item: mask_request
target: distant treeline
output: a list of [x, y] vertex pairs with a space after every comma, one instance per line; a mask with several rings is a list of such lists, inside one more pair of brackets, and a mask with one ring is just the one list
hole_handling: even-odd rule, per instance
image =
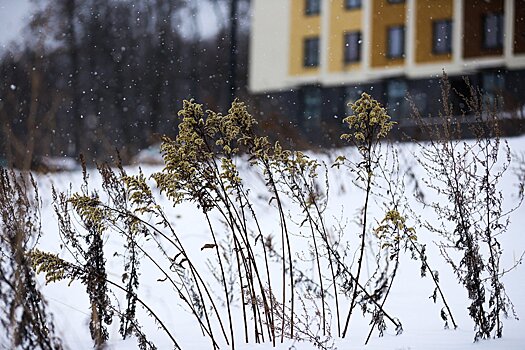
[[[33, 0], [34, 6], [38, 9], [26, 30], [26, 38], [23, 44], [4, 53], [0, 62], [0, 160], [25, 169], [45, 156], [56, 156], [85, 154], [87, 159], [108, 160], [118, 150], [123, 160], [127, 161], [139, 150], [158, 141], [161, 134], [173, 135], [177, 124], [176, 114], [182, 105], [182, 99], [194, 98], [212, 109], [226, 111], [231, 99], [229, 91], [230, 65], [230, 12], [231, 0], [144, 0], [128, 1], [106, 0]], [[238, 28], [236, 42], [236, 95], [246, 100], [249, 0], [237, 0]], [[204, 37], [199, 16], [204, 7], [211, 22], [217, 23], [215, 32]]]

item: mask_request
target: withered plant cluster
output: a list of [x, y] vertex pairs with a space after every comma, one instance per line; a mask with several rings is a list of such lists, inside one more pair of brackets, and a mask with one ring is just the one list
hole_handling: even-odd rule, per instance
[[[108, 325], [118, 321], [121, 337], [136, 337], [140, 349], [157, 349], [144, 327], [148, 315], [178, 350], [183, 347], [177, 329], [172, 329], [140, 288], [147, 282], [169, 287], [171, 301], [193, 314], [195, 324], [209, 340], [212, 348], [235, 348], [238, 341], [280, 343], [286, 338], [310, 342], [322, 349], [334, 348], [333, 336], [347, 337], [352, 327], [350, 321], [358, 309], [370, 321], [367, 343], [375, 330], [381, 337], [389, 325], [397, 335], [403, 331], [402, 322], [385, 308], [405, 253], [421, 264], [421, 277], [429, 276], [435, 286], [431, 299], [443, 304], [440, 315], [447, 327], [457, 327], [439, 280], [439, 273], [430, 267], [425, 246], [418, 239], [417, 231], [425, 228], [446, 238], [440, 249], [473, 300], [468, 310], [477, 325], [475, 339], [501, 335], [502, 319], [513, 308], [502, 284], [501, 247], [496, 237], [507, 230], [509, 212], [502, 210], [503, 198], [496, 185], [510, 163], [508, 148], [502, 168], [496, 166], [501, 139], [488, 131], [497, 129], [497, 119], [485, 120], [487, 113], [474, 114], [481, 122], [474, 126], [477, 138], [473, 144], [457, 140], [450, 122], [438, 130], [448, 132], [421, 146], [420, 162], [431, 179], [424, 183], [444, 196], [442, 202], [431, 204], [441, 220], [453, 222], [454, 229], [450, 232], [447, 226], [432, 226], [416, 216], [409, 206], [405, 186], [406, 170], [400, 166], [398, 153], [387, 137], [395, 124], [381, 105], [366, 93], [351, 106], [354, 113], [343, 120], [350, 130], [341, 137], [354, 146], [353, 153], [338, 157], [329, 166], [299, 151], [286, 149], [258, 133], [256, 121], [241, 102], [235, 101], [226, 115], [207, 110], [193, 101], [185, 101], [180, 116], [179, 132], [174, 139], [165, 136], [161, 148], [165, 167], [148, 178], [141, 172], [130, 176], [120, 164], [115, 169], [103, 164], [97, 168], [103, 184], [100, 188], [90, 188], [89, 174], [84, 164], [83, 183], [77, 193], [52, 191], [62, 246], [67, 249], [67, 255], [46, 252], [24, 243], [18, 258], [12, 253], [11, 264], [2, 265], [7, 273], [23, 266], [29, 279], [35, 272], [43, 274], [47, 282], [82, 283], [89, 299], [90, 315], [89, 329], [96, 348], [104, 349], [109, 337]], [[330, 174], [347, 177], [360, 209], [357, 213], [343, 212], [343, 221], [328, 215]], [[206, 240], [198, 253], [191, 249], [187, 239], [193, 233], [191, 227], [180, 228], [170, 210], [160, 204], [166, 198], [174, 207], [192, 205], [195, 220], [205, 223]], [[30, 315], [47, 326], [28, 328], [57, 346], [43, 302], [37, 301]], [[20, 224], [26, 241], [40, 232], [33, 233], [38, 217], [34, 204], [27, 204], [25, 218]], [[20, 196], [17, 183], [7, 182], [1, 193], [12, 202]], [[259, 176], [263, 190], [254, 191], [247, 176]], [[119, 240], [124, 243], [117, 252], [110, 252], [105, 242]], [[117, 257], [121, 263], [121, 277], [115, 279], [115, 268], [108, 265]], [[447, 253], [450, 248], [465, 254], [458, 263]], [[5, 329], [17, 329], [17, 320], [7, 319], [3, 323]], [[3, 220], [5, 228], [15, 220], [7, 216]], [[475, 112], [478, 100], [472, 99], [469, 104]], [[156, 282], [146, 279], [152, 275], [160, 276]], [[32, 332], [20, 339], [32, 341]], [[7, 205], [2, 214], [14, 206]], [[277, 225], [267, 225], [272, 219]]]
[[[423, 181], [427, 189], [436, 193], [439, 199], [428, 203], [436, 213], [437, 220], [424, 220], [423, 227], [445, 239], [439, 243], [440, 251], [453, 270], [458, 280], [466, 289], [471, 303], [467, 310], [475, 325], [475, 340], [502, 336], [504, 318], [516, 315], [501, 278], [513, 267], [504, 268], [501, 263], [503, 249], [500, 243], [500, 236], [507, 231], [511, 215], [523, 202], [523, 191], [519, 191], [515, 206], [504, 205], [504, 195], [499, 186], [504, 175], [511, 165], [511, 151], [506, 141], [501, 138], [500, 120], [498, 111], [500, 100], [487, 97], [482, 91], [466, 81], [469, 91], [467, 96], [452, 90], [446, 75], [442, 81], [442, 109], [432, 122], [418, 114], [414, 107], [414, 115], [422, 129], [431, 136], [429, 142], [421, 143], [416, 158], [427, 174]], [[464, 103], [464, 108], [460, 114], [453, 114], [452, 95], [458, 95]], [[465, 137], [473, 138], [473, 142], [464, 141]]]
[[36, 244], [42, 233], [40, 223], [40, 200], [35, 182], [32, 177], [25, 174], [20, 174], [0, 168], [0, 339], [0, 347], [8, 349], [33, 349], [58, 350], [63, 348], [60, 338], [56, 334], [52, 317], [47, 310], [46, 302], [40, 292], [31, 261], [27, 254]]

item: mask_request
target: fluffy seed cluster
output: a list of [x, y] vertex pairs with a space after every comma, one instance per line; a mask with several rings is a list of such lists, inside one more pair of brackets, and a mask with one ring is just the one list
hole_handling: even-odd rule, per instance
[[366, 93], [363, 93], [357, 101], [351, 105], [354, 114], [345, 118], [344, 121], [352, 132], [348, 134], [344, 134], [340, 137], [345, 140], [352, 140], [358, 144], [369, 143], [376, 142], [383, 138], [385, 138], [392, 128], [395, 122], [391, 121], [391, 117], [387, 113], [385, 109], [381, 106], [379, 102]]

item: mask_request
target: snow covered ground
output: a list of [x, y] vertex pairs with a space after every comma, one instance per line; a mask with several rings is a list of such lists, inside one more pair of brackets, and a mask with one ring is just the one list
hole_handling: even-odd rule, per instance
[[[474, 343], [473, 323], [468, 315], [467, 307], [469, 303], [465, 290], [455, 279], [450, 268], [444, 261], [434, 243], [440, 239], [421, 228], [417, 228], [418, 241], [427, 245], [429, 264], [439, 271], [441, 284], [459, 327], [455, 330], [445, 329], [439, 315], [442, 305], [439, 301], [435, 304], [429, 299], [434, 287], [430, 279], [420, 277], [420, 262], [411, 260], [408, 252], [402, 256], [400, 269], [385, 309], [402, 321], [404, 332], [397, 336], [391, 324], [382, 338], [375, 331], [368, 345], [363, 345], [369, 330], [369, 319], [356, 312], [352, 319], [348, 336], [344, 340], [335, 336], [327, 345], [340, 349], [394, 350], [463, 349], [502, 349], [517, 350], [525, 349], [525, 323], [511, 318], [504, 321], [503, 338]], [[157, 279], [163, 277], [145, 260], [141, 272], [142, 284], [139, 288], [139, 296], [148, 302], [173, 332], [183, 349], [211, 349], [209, 338], [203, 337], [196, 322], [171, 289]], [[42, 287], [61, 334], [71, 349], [92, 349], [88, 326], [89, 312], [88, 298], [78, 281], [68, 287], [66, 281]], [[352, 221], [362, 203], [362, 193], [351, 183], [351, 175], [343, 170], [331, 169], [330, 174], [330, 192], [329, 209], [325, 216], [329, 225], [345, 224], [349, 235], [355, 235], [357, 225]], [[160, 202], [166, 207], [174, 225], [194, 259], [203, 263], [214, 260], [210, 250], [199, 250], [202, 246], [210, 241], [209, 232], [201, 214], [189, 202], [174, 207], [165, 199]], [[53, 212], [50, 192], [51, 184], [62, 190], [67, 190], [71, 183], [73, 191], [79, 191], [82, 175], [79, 171], [39, 176], [38, 180], [43, 201], [42, 219], [44, 235], [40, 249], [56, 252], [67, 259], [69, 254], [60, 244], [57, 221]], [[256, 211], [263, 222], [265, 231], [278, 237], [280, 233], [275, 210], [268, 204], [269, 198], [262, 179], [245, 166], [242, 174], [256, 204]], [[500, 237], [503, 249], [502, 267], [507, 268], [513, 265], [525, 250], [525, 206], [512, 215], [508, 232]], [[519, 265], [503, 278], [509, 296], [513, 302], [518, 317], [525, 318], [525, 266]], [[397, 144], [402, 168], [413, 167], [417, 179], [425, 176], [411, 155], [418, 150], [414, 144]], [[239, 349], [271, 349], [273, 344], [245, 344], [243, 340], [240, 301], [235, 301], [234, 307], [237, 338], [235, 346]], [[145, 333], [162, 349], [173, 348], [169, 340], [142, 312]], [[518, 179], [511, 169], [501, 184], [508, 207], [516, 203]], [[118, 321], [109, 327], [112, 336], [109, 343], [110, 349], [129, 349], [137, 347], [134, 339], [121, 340], [118, 334]], [[417, 203], [412, 193], [413, 185], [407, 179], [406, 196], [418, 215], [427, 218], [433, 218], [432, 210]], [[287, 340], [283, 344], [277, 343], [277, 349], [315, 349], [311, 343]], [[331, 164], [338, 154], [352, 155], [353, 150], [348, 148], [314, 156]], [[119, 259], [108, 258], [109, 277], [120, 281]], [[513, 152], [525, 152], [525, 136], [507, 139]], [[109, 234], [105, 239], [108, 254], [121, 248], [122, 240]], [[298, 236], [292, 245], [299, 258], [305, 239]], [[381, 220], [379, 205], [374, 205], [371, 214], [374, 219]], [[92, 188], [96, 188], [101, 182], [94, 172], [90, 179]], [[311, 261], [301, 264], [315, 280]], [[142, 169], [147, 176], [161, 167], [147, 166]], [[271, 265], [273, 271], [280, 276], [280, 264]], [[343, 319], [348, 308], [348, 300], [341, 307]], [[335, 319], [331, 319], [333, 334], [337, 334]], [[433, 194], [425, 192], [427, 200], [433, 200]], [[128, 168], [129, 173], [137, 172], [137, 168]], [[290, 206], [290, 216], [297, 215]], [[144, 241], [145, 248], [152, 242]], [[409, 224], [415, 225], [413, 219]]]

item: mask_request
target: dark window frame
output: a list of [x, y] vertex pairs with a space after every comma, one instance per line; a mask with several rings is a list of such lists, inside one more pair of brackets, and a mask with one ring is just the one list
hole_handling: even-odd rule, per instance
[[350, 10], [358, 9], [362, 7], [362, 0], [345, 0], [344, 3], [345, 5], [345, 9]]
[[491, 105], [497, 103], [500, 109], [504, 104], [504, 97], [506, 78], [506, 73], [499, 69], [491, 69], [489, 70], [485, 70], [480, 72], [480, 76], [481, 86], [482, 91], [484, 100]]
[[323, 92], [320, 86], [313, 85], [311, 86], [304, 86], [302, 89], [302, 95], [301, 99], [302, 107], [302, 117], [305, 123], [310, 123], [316, 124], [321, 121], [323, 111], [322, 104], [323, 96]]
[[[362, 35], [361, 31], [351, 31], [349, 32], [345, 32], [343, 38], [344, 49], [343, 51], [344, 55], [343, 59], [345, 64], [350, 64], [362, 61], [361, 60]], [[350, 48], [351, 48], [349, 39], [352, 38], [356, 41], [355, 45], [357, 51], [351, 54]]]
[[[441, 19], [432, 21], [432, 53], [437, 55], [448, 54], [452, 53], [452, 49], [453, 21], [450, 19]], [[437, 27], [443, 24], [446, 24], [446, 38], [441, 38], [445, 43], [443, 47], [439, 44], [439, 39], [437, 35]]]
[[[385, 81], [386, 102], [386, 106], [389, 111], [391, 116], [393, 120], [401, 120], [409, 115], [409, 104], [406, 98], [406, 91], [409, 91], [408, 81], [402, 78], [392, 78]], [[392, 94], [393, 91], [396, 94]], [[402, 93], [398, 93], [401, 91]]]
[[321, 10], [321, 0], [304, 0], [305, 2], [305, 13], [303, 13], [307, 16], [315, 16], [320, 14]]
[[[320, 64], [320, 40], [318, 36], [310, 37], [304, 38], [303, 43], [303, 67], [308, 68], [317, 68]], [[315, 53], [312, 57], [312, 55], [315, 50]]]
[[[483, 49], [502, 49], [504, 44], [504, 12], [490, 12], [483, 15], [482, 24], [482, 41]], [[499, 32], [496, 35], [496, 40], [493, 44], [488, 42], [488, 19], [493, 16], [496, 20], [496, 25], [495, 29]]]
[[[392, 25], [394, 26], [389, 26], [387, 29], [387, 57], [390, 59], [401, 59], [405, 58], [406, 50], [406, 40], [405, 42], [406, 29], [405, 25]], [[391, 44], [392, 40], [391, 35], [394, 31], [398, 31], [396, 30], [401, 30], [401, 50], [400, 54], [397, 54], [393, 52]]]

